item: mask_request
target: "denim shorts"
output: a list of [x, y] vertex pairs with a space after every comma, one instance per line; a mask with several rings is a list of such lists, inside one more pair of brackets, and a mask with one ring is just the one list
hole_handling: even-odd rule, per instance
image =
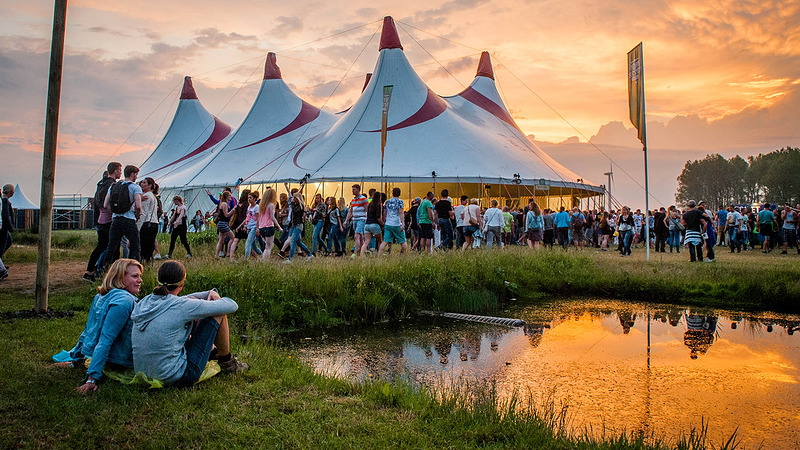
[[207, 317], [200, 320], [187, 341], [184, 346], [186, 351], [187, 363], [183, 376], [174, 384], [178, 387], [189, 387], [194, 385], [200, 378], [209, 359], [219, 326], [219, 323], [212, 317]]
[[275, 235], [275, 228], [274, 226], [272, 227], [263, 227], [258, 230], [259, 231], [259, 235], [263, 238], [267, 238], [272, 237]]
[[369, 233], [373, 236], [381, 235], [381, 229], [379, 224], [375, 223], [376, 224], [366, 224], [364, 227], [364, 231], [365, 233]]
[[221, 221], [217, 223], [217, 229], [218, 233], [224, 233], [222, 234], [232, 231], [228, 222]]
[[357, 220], [353, 222], [354, 226], [354, 230], [356, 234], [362, 234], [364, 233], [366, 221], [364, 220]]

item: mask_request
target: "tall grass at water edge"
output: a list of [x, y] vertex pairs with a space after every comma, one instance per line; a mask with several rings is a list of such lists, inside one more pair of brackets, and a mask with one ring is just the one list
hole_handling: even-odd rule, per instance
[[[599, 258], [592, 254], [545, 250], [534, 252], [519, 247], [501, 251], [477, 251], [441, 253], [432, 255], [392, 255], [381, 258], [319, 258], [307, 263], [296, 261], [291, 265], [266, 264], [260, 261], [230, 261], [197, 257], [186, 262], [188, 274], [185, 293], [216, 288], [239, 303], [238, 319], [253, 323], [292, 328], [335, 325], [343, 322], [378, 321], [406, 316], [422, 309], [471, 313], [485, 313], [497, 310], [503, 301], [513, 298], [536, 300], [566, 297], [583, 296], [730, 308], [800, 312], [800, 266], [784, 264], [771, 268], [764, 265], [740, 264], [691, 264], [685, 261], [653, 262]], [[146, 271], [144, 290], [149, 292], [155, 282], [154, 271]]]

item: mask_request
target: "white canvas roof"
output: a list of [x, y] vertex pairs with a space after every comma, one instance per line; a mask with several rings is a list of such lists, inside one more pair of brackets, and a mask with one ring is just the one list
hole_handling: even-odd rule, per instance
[[[195, 172], [187, 184], [193, 186], [234, 186], [240, 177], [251, 183], [272, 182], [277, 178], [300, 180], [306, 172], [291, 163], [292, 150], [304, 147], [336, 122], [336, 117], [304, 101], [295, 94], [284, 81], [276, 61], [276, 53], [268, 53], [264, 76], [258, 95], [249, 112], [242, 123], [228, 140], [213, 150], [213, 157]], [[186, 168], [191, 171], [196, 168]]]
[[22, 210], [39, 210], [40, 208], [36, 205], [31, 202], [23, 192], [18, 184], [16, 184], [13, 196], [9, 199], [11, 203], [12, 208]]
[[512, 184], [517, 173], [523, 183], [575, 188], [601, 193], [603, 188], [576, 180], [581, 177], [555, 161], [528, 139], [515, 123], [497, 90], [489, 54], [482, 54], [476, 77], [468, 88], [455, 96], [441, 97], [428, 88], [411, 66], [404, 53], [393, 20], [387, 16], [384, 20], [378, 62], [360, 97], [350, 108], [335, 115], [320, 110], [297, 97], [283, 81], [273, 53], [269, 54], [260, 91], [248, 115], [235, 133], [206, 151], [191, 150], [173, 151], [180, 158], [161, 158], [159, 163], [150, 161], [162, 147], [158, 148], [145, 164], [154, 167], [179, 159], [195, 158], [188, 164], [182, 162], [172, 163], [172, 171], [159, 178], [158, 168], [153, 175], [161, 185], [175, 188], [233, 186], [240, 177], [245, 184], [297, 181], [309, 173], [309, 181], [379, 181], [381, 162], [381, 124], [384, 86], [393, 86], [388, 115], [388, 130], [384, 164], [384, 180], [391, 182], [427, 182], [435, 176], [439, 182]]
[[188, 75], [185, 79], [178, 106], [170, 126], [162, 140], [156, 148], [140, 167], [139, 177], [154, 177], [159, 183], [169, 175], [181, 171], [187, 166], [206, 156], [213, 147], [218, 144], [231, 133], [231, 127], [208, 112], [201, 104], [192, 85], [191, 79]]

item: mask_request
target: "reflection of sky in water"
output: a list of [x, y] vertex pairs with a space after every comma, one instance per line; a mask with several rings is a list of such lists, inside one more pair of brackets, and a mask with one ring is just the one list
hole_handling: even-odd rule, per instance
[[[800, 440], [800, 332], [789, 335], [800, 325], [800, 317], [758, 316], [706, 310], [694, 310], [656, 305], [581, 301], [514, 309], [506, 315], [524, 319], [529, 324], [524, 328], [497, 327], [443, 319], [360, 329], [345, 336], [324, 336], [302, 341], [300, 352], [321, 372], [359, 380], [400, 377], [438, 387], [459, 383], [494, 382], [501, 397], [516, 391], [537, 401], [553, 394], [556, 401], [568, 400], [573, 427], [591, 427], [597, 432], [606, 429], [673, 435], [700, 425], [701, 417], [710, 422], [710, 436], [716, 444], [740, 426], [738, 434], [746, 446], [794, 447]], [[650, 359], [647, 352], [648, 312], [650, 316]]]

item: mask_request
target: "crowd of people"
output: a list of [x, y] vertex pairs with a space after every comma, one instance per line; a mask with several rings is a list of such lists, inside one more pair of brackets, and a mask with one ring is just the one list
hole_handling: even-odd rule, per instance
[[[438, 198], [431, 190], [424, 198], [416, 197], [407, 208], [399, 187], [392, 188], [391, 197], [372, 188], [365, 196], [359, 183], [351, 186], [353, 197], [349, 200], [315, 193], [310, 203], [303, 196], [303, 185], [280, 193], [268, 186], [261, 192], [242, 189], [237, 200], [231, 188], [225, 188], [218, 197], [205, 190], [215, 207], [213, 211], [196, 211], [191, 218], [181, 196], [173, 196], [170, 207], [163, 207], [159, 194], [159, 186], [149, 177], [137, 182], [138, 168], [111, 162], [97, 188], [95, 196], [98, 243], [89, 260], [84, 278], [93, 282], [98, 272], [119, 257], [121, 242], [123, 256], [142, 261], [161, 259], [156, 238], [159, 231], [171, 233], [169, 249], [164, 258], [174, 257], [175, 244], [180, 240], [187, 258], [192, 257], [187, 235], [190, 226], [196, 232], [215, 226], [218, 236], [215, 254], [221, 258], [234, 258], [242, 240], [245, 258], [273, 258], [273, 253], [290, 264], [300, 251], [307, 260], [320, 255], [359, 256], [391, 252], [394, 243], [402, 254], [409, 250], [432, 252], [485, 247], [489, 249], [521, 244], [535, 250], [541, 246], [582, 249], [591, 248], [606, 252], [615, 249], [623, 258], [647, 241], [646, 230], [650, 232], [650, 244], [656, 252], [678, 252], [687, 247], [691, 261], [714, 261], [716, 246], [728, 245], [733, 253], [758, 247], [766, 253], [780, 247], [785, 255], [791, 246], [800, 252], [796, 227], [800, 207], [764, 204], [755, 212], [750, 206], [730, 205], [713, 212], [702, 202], [688, 201], [684, 210], [671, 206], [644, 213], [624, 206], [618, 210], [569, 208], [543, 209], [532, 198], [521, 208], [501, 207], [495, 198], [482, 208], [479, 199], [463, 196], [454, 200], [444, 188]], [[308, 231], [311, 236], [311, 248], [302, 240]], [[347, 249], [347, 237], [353, 238], [354, 245]]]

